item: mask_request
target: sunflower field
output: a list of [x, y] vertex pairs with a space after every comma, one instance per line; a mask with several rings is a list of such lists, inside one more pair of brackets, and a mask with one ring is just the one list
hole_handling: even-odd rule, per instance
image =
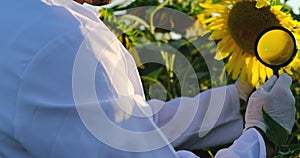
[[[259, 62], [256, 57], [254, 51], [254, 46], [257, 36], [264, 30], [272, 26], [281, 26], [293, 33], [298, 44], [300, 44], [300, 15], [288, 4], [289, 0], [126, 0], [122, 2], [108, 7], [102, 7], [99, 11], [100, 17], [105, 24], [111, 29], [122, 43], [129, 51], [135, 59], [142, 80], [145, 93], [147, 99], [158, 99], [166, 101], [181, 96], [193, 96], [199, 92], [204, 91], [210, 88], [234, 83], [239, 77], [242, 82], [246, 82], [257, 88], [266, 81], [266, 79], [272, 76], [273, 71]], [[297, 109], [296, 120], [292, 133], [286, 142], [278, 147], [276, 157], [300, 157], [300, 55], [298, 50], [293, 61], [289, 64], [279, 70], [279, 73], [287, 73], [292, 77], [293, 81], [291, 88], [296, 100], [296, 107]], [[218, 146], [201, 149], [193, 152], [202, 157], [213, 157], [216, 152], [220, 149], [230, 145], [231, 143]], [[194, 78], [187, 73], [186, 64], [182, 62], [182, 58], [188, 62], [195, 74], [198, 85], [190, 84]], [[244, 115], [245, 109], [241, 108], [241, 113]], [[183, 87], [186, 87], [187, 91], [182, 91]]]

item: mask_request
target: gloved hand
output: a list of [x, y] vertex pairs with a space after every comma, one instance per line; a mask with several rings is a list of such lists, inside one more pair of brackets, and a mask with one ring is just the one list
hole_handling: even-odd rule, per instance
[[254, 88], [251, 84], [246, 81], [241, 82], [241, 81], [239, 77], [234, 84], [236, 87], [237, 88], [240, 99], [241, 99], [246, 102], [247, 101], [249, 96], [253, 90]]
[[292, 82], [291, 78], [286, 74], [281, 74], [277, 80], [277, 76], [272, 76], [267, 82], [260, 87], [250, 96], [247, 107], [246, 111], [245, 120], [246, 121], [245, 125], [245, 129], [255, 126], [261, 129], [266, 133], [266, 126], [264, 123], [262, 113], [262, 107], [266, 113], [270, 115], [273, 119], [283, 127], [290, 133], [295, 122], [295, 115], [296, 111], [295, 104], [295, 99], [290, 89], [290, 86]]

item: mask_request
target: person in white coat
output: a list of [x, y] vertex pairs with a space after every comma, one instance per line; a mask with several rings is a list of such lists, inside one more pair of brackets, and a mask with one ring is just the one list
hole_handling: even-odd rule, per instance
[[[267, 113], [290, 132], [294, 123], [295, 107], [295, 100], [289, 88], [292, 80], [285, 73], [278, 78], [272, 77], [250, 97], [246, 113], [246, 123], [243, 127], [243, 119], [240, 113], [240, 104], [239, 99], [249, 95], [251, 88], [246, 88], [238, 82], [232, 85], [211, 89], [201, 93], [192, 98], [184, 97], [177, 98], [167, 102], [152, 100], [146, 102], [137, 69], [132, 57], [116, 38], [94, 13], [79, 5], [85, 1], [60, 0], [22, 1], [10, 0], [1, 5], [0, 26], [1, 37], [0, 48], [0, 74], [1, 78], [0, 87], [0, 157], [7, 158], [110, 158], [149, 158], [160, 157], [167, 158], [191, 158], [197, 156], [187, 150], [193, 150], [201, 148], [235, 141], [229, 148], [220, 150], [215, 157], [267, 157], [266, 149], [270, 148], [264, 135], [266, 128], [262, 118], [261, 110], [263, 106]], [[224, 92], [221, 112], [212, 128], [208, 130], [202, 125], [205, 113], [215, 98], [211, 98], [213, 92]], [[92, 4], [103, 4], [95, 1], [86, 1]], [[189, 118], [189, 124], [185, 124], [185, 118]], [[177, 151], [173, 148], [186, 149]], [[174, 119], [175, 115], [181, 119]]]

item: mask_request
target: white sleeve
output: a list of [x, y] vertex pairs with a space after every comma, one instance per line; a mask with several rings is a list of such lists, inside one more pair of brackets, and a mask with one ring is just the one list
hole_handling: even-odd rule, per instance
[[262, 158], [266, 157], [266, 152], [265, 143], [262, 137], [258, 131], [256, 129], [252, 128], [250, 129], [249, 129], [240, 136], [229, 148], [220, 150], [216, 155], [215, 158]]
[[[189, 152], [176, 152], [169, 142], [156, 126], [151, 115], [145, 115], [149, 109], [151, 114], [151, 110], [138, 89], [140, 81], [134, 82], [138, 77], [135, 71], [133, 60], [116, 39], [111, 42], [107, 34], [111, 34], [107, 28], [102, 25], [100, 25], [95, 34], [90, 34], [98, 37], [90, 41], [81, 33], [85, 31], [79, 28], [72, 30], [68, 30], [39, 50], [30, 60], [26, 65], [18, 84], [18, 91], [16, 103], [15, 119], [14, 124], [15, 129], [14, 136], [17, 142], [24, 148], [27, 153], [33, 157], [54, 158], [79, 158], [86, 157], [91, 158], [95, 157], [150, 158], [157, 158], [161, 157], [168, 158], [195, 158], [196, 156]], [[83, 67], [76, 67], [78, 58], [83, 61]], [[92, 81], [93, 87], [95, 91], [90, 91], [90, 85], [85, 81]], [[105, 47], [104, 54], [97, 56], [95, 52], [101, 52]], [[82, 82], [82, 84], [76, 85], [76, 81]], [[75, 90], [81, 94], [75, 93]], [[83, 53], [82, 56], [77, 56]], [[91, 71], [92, 76], [89, 75]]]
[[167, 102], [165, 102], [158, 100], [148, 100], [155, 114], [154, 119], [155, 123], [159, 126], [167, 137], [177, 149], [188, 149], [193, 150], [232, 142], [241, 135], [243, 127], [243, 121], [240, 112], [240, 106], [237, 91], [234, 85], [227, 86], [211, 89], [203, 92], [192, 98], [184, 97], [177, 98]]

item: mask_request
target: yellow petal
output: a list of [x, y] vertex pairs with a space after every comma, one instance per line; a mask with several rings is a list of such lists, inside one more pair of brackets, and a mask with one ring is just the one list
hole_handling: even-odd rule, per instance
[[256, 62], [259, 66], [260, 72], [259, 71], [260, 75], [259, 74], [261, 83], [264, 83], [266, 79], [267, 74], [266, 76], [266, 70], [265, 66], [258, 61], [257, 59]]
[[221, 39], [225, 37], [223, 36], [227, 36], [225, 35], [229, 36], [229, 34], [228, 30], [217, 30], [213, 31], [210, 37], [215, 40]]
[[212, 23], [208, 25], [208, 28], [211, 30], [222, 29], [226, 29], [227, 26], [224, 24], [223, 23], [219, 24]]
[[[245, 59], [244, 58], [242, 54], [243, 53], [237, 53], [236, 58], [235, 60], [234, 60], [230, 62], [236, 63], [231, 66], [233, 66], [233, 70], [232, 77], [233, 79], [237, 79], [237, 78], [241, 72], [242, 69], [244, 64]], [[245, 77], [244, 75], [243, 77]]]
[[232, 60], [233, 56], [232, 54], [231, 56], [230, 56], [228, 61], [229, 61], [225, 66], [225, 68], [227, 71], [229, 75], [231, 75], [233, 68], [232, 63], [230, 61]]
[[284, 69], [284, 71], [288, 74], [292, 76], [293, 74], [292, 69], [291, 71], [292, 67], [290, 66], [286, 66]]
[[223, 18], [219, 17], [220, 18], [216, 20], [211, 23], [211, 25], [220, 25], [221, 24], [226, 25], [227, 23]]
[[268, 6], [271, 4], [266, 0], [257, 0], [256, 4], [256, 8], [260, 9], [264, 7]]
[[226, 63], [225, 67], [229, 75], [232, 75], [233, 73], [233, 71], [235, 67], [236, 62], [232, 62], [235, 61], [238, 57], [238, 53], [234, 52], [233, 52], [229, 59], [227, 65]]
[[259, 63], [256, 62], [256, 57], [254, 57], [253, 56], [252, 61], [253, 64], [251, 68], [252, 70], [252, 75], [251, 79], [252, 78], [251, 82], [253, 85], [257, 85], [257, 84], [259, 80], [260, 69], [259, 68]]
[[207, 19], [202, 22], [204, 23], [211, 23], [213, 21], [217, 20], [219, 18], [216, 16], [214, 17], [212, 17]]
[[231, 38], [231, 36], [227, 36], [221, 40], [217, 45], [218, 49], [218, 51], [215, 57], [216, 60], [220, 60], [225, 58], [228, 57], [229, 53], [230, 55], [232, 51], [233, 51], [235, 47], [235, 43], [234, 42]]
[[219, 41], [217, 45], [219, 49], [220, 48], [223, 47], [227, 45], [229, 40], [230, 40], [233, 38], [229, 35], [225, 36], [221, 41]]
[[230, 52], [223, 52], [225, 53], [221, 52], [218, 52], [215, 56], [214, 58], [217, 60], [221, 60], [226, 58], [227, 57], [232, 53]]
[[236, 45], [233, 40], [229, 40], [227, 45], [224, 45], [222, 48], [221, 46], [219, 50], [223, 55], [223, 59], [227, 57], [228, 55], [229, 54], [235, 50], [236, 46]]
[[219, 4], [214, 4], [200, 3], [200, 6], [206, 9], [210, 9], [221, 10], [227, 9], [227, 6], [226, 6]]
[[249, 80], [252, 84], [251, 80], [252, 82], [252, 75], [251, 75], [254, 71], [253, 72], [253, 67], [254, 63], [253, 62], [252, 57], [249, 57], [248, 61], [249, 59], [247, 66], [248, 64], [249, 69], [248, 67], [247, 74], [249, 74], [247, 80], [248, 78], [248, 82]]
[[239, 53], [237, 53], [241, 50], [235, 50], [237, 51], [233, 52], [231, 56], [230, 56], [228, 61], [226, 65], [225, 66], [226, 69], [229, 75], [232, 75], [233, 73], [233, 71], [236, 66], [234, 65], [237, 63], [233, 61], [236, 61], [238, 59], [239, 55]]
[[227, 4], [233, 4], [233, 0], [223, 0], [221, 1]]
[[284, 70], [283, 69], [279, 69], [278, 72], [278, 74], [280, 74], [284, 73]]
[[240, 78], [241, 82], [243, 82], [247, 81], [247, 66], [242, 66], [242, 68], [240, 74]]

